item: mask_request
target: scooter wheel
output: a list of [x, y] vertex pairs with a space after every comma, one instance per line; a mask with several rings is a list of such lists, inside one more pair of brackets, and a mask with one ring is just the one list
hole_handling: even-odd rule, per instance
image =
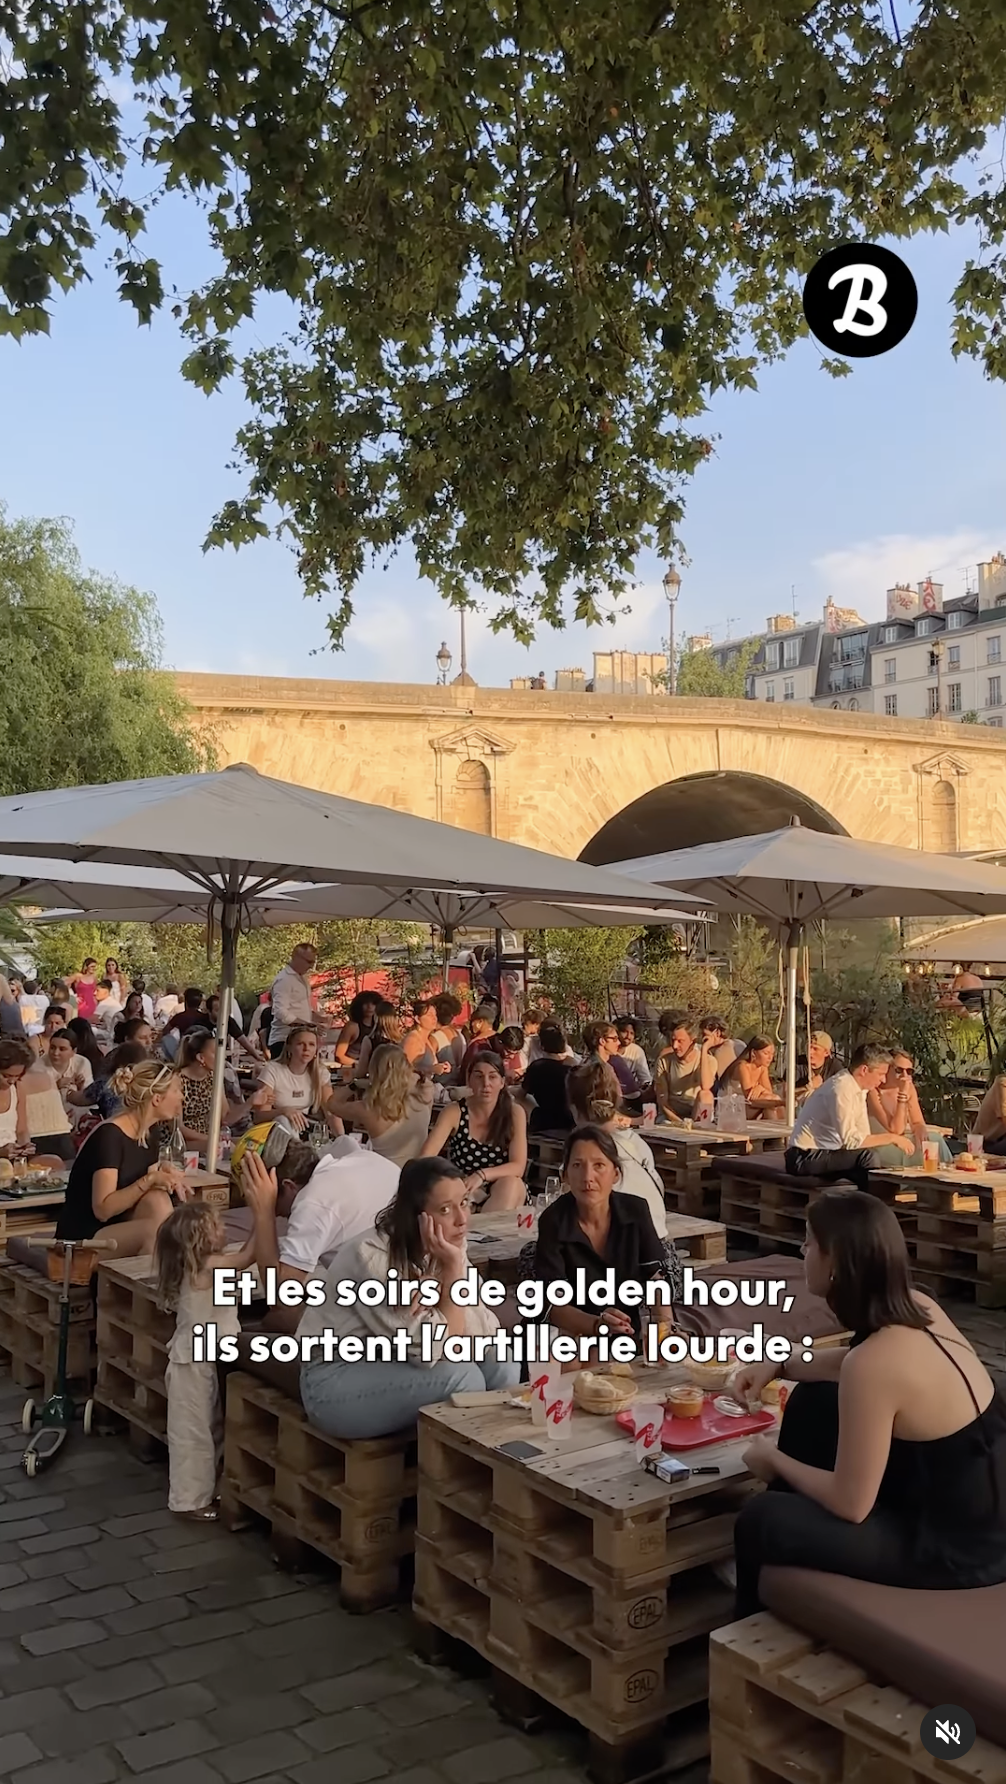
[[23, 1405], [21, 1421], [22, 1430], [27, 1433], [33, 1429], [36, 1416], [36, 1408], [34, 1400], [28, 1398]]
[[22, 1458], [22, 1464], [26, 1475], [30, 1478], [34, 1478], [38, 1471], [39, 1457], [34, 1451], [27, 1451]]
[[83, 1431], [85, 1435], [92, 1435], [95, 1412], [95, 1403], [93, 1399], [89, 1398], [85, 1403], [83, 1409]]

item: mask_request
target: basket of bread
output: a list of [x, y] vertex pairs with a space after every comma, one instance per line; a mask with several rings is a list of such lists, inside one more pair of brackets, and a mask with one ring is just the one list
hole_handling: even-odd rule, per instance
[[575, 1376], [573, 1391], [574, 1404], [578, 1410], [602, 1416], [615, 1414], [624, 1410], [635, 1400], [639, 1391], [630, 1367], [624, 1364], [610, 1364], [605, 1371], [581, 1371]]

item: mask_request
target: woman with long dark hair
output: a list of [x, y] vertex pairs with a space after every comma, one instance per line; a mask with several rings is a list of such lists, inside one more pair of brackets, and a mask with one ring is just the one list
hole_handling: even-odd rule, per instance
[[742, 1052], [719, 1078], [719, 1091], [726, 1092], [739, 1091], [744, 1097], [748, 1119], [772, 1119], [785, 1117], [785, 1107], [771, 1081], [769, 1073], [775, 1057], [775, 1046], [771, 1040], [756, 1035], [750, 1039]]
[[[468, 1194], [462, 1173], [445, 1159], [411, 1159], [403, 1168], [395, 1200], [379, 1215], [374, 1229], [338, 1249], [326, 1275], [326, 1299], [322, 1307], [306, 1307], [297, 1330], [301, 1342], [333, 1331], [341, 1344], [350, 1339], [356, 1360], [307, 1359], [301, 1369], [301, 1397], [309, 1419], [319, 1428], [346, 1439], [381, 1437], [410, 1427], [423, 1406], [441, 1402], [453, 1394], [513, 1387], [519, 1382], [520, 1366], [489, 1353], [481, 1362], [453, 1363], [443, 1360], [444, 1337], [491, 1338], [499, 1326], [495, 1314], [479, 1302], [472, 1308], [455, 1305], [450, 1290], [467, 1275]], [[344, 1284], [390, 1283], [393, 1271], [399, 1305], [358, 1301], [345, 1305]], [[406, 1302], [403, 1286], [422, 1282], [436, 1284], [436, 1303], [424, 1306], [416, 1293]], [[409, 1335], [407, 1358], [400, 1359], [396, 1335], [404, 1329]]]
[[104, 1056], [98, 1044], [90, 1021], [84, 1017], [79, 1016], [70, 1020], [66, 1026], [73, 1038], [75, 1051], [91, 1064], [93, 1077], [97, 1077], [101, 1068]]
[[970, 1344], [935, 1300], [914, 1288], [902, 1229], [894, 1211], [879, 1199], [856, 1190], [836, 1188], [823, 1191], [809, 1207], [805, 1254], [807, 1285], [854, 1335], [847, 1349], [827, 1349], [807, 1364], [794, 1355], [784, 1366], [756, 1365], [741, 1372], [733, 1391], [753, 1396], [780, 1373], [799, 1383], [787, 1403], [777, 1442], [761, 1437], [745, 1452], [750, 1471], [776, 1489], [747, 1502], [735, 1526], [738, 1618], [760, 1610], [759, 1577], [763, 1565], [801, 1567], [889, 1585], [931, 1589], [969, 1588], [1006, 1582], [1006, 1400]]
[[476, 1054], [470, 1061], [464, 1082], [470, 1096], [443, 1109], [421, 1151], [427, 1158], [444, 1152], [464, 1174], [468, 1193], [480, 1202], [483, 1211], [517, 1208], [526, 1201], [527, 1129], [525, 1110], [508, 1094], [503, 1061], [491, 1051]]
[[354, 1067], [359, 1059], [364, 1044], [373, 1036], [377, 1014], [382, 1000], [375, 991], [362, 991], [353, 998], [348, 1008], [347, 1019], [339, 1034], [335, 1051], [336, 1065], [344, 1072]]
[[389, 1001], [383, 999], [377, 1006], [373, 1030], [362, 1043], [353, 1078], [362, 1078], [367, 1075], [374, 1052], [382, 1046], [391, 1045], [401, 1047], [404, 1031], [400, 1015], [395, 1005]]

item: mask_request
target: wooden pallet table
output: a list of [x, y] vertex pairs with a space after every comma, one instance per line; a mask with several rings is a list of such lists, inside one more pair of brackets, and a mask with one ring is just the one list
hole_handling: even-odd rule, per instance
[[174, 1315], [158, 1306], [151, 1257], [143, 1257], [100, 1264], [97, 1274], [97, 1381], [94, 1396], [97, 1402], [124, 1417], [132, 1430], [166, 1442], [167, 1404], [165, 1377], [168, 1344], [174, 1331]]
[[[185, 1172], [186, 1184], [192, 1188], [197, 1198], [225, 1211], [230, 1203], [230, 1181], [228, 1175], [204, 1170], [195, 1170]], [[239, 1205], [244, 1205], [243, 1198]]]
[[928, 1708], [896, 1688], [873, 1683], [864, 1669], [765, 1612], [716, 1631], [710, 1643], [711, 1784], [774, 1784], [781, 1778], [800, 1784], [919, 1784], [931, 1780], [946, 1784], [1006, 1784], [1006, 1751], [981, 1737], [961, 1759], [931, 1757], [922, 1745], [918, 1731]]
[[972, 1299], [978, 1307], [997, 1308], [1006, 1306], [1006, 1171], [985, 1169], [975, 1174], [945, 1168], [930, 1174], [915, 1166], [876, 1174], [897, 1190], [899, 1212], [903, 1197], [912, 1196], [914, 1213], [909, 1248], [913, 1257], [913, 1273], [920, 1284], [938, 1296]]
[[416, 1477], [416, 1432], [370, 1441], [347, 1441], [328, 1436], [312, 1427], [299, 1404], [250, 1373], [235, 1372], [228, 1375], [221, 1514], [229, 1529], [241, 1528], [250, 1522], [249, 1513], [270, 1524], [275, 1557], [289, 1566], [306, 1565], [306, 1550], [322, 1553], [341, 1567], [340, 1596], [345, 1609], [367, 1612], [393, 1603], [401, 1594], [401, 1562], [414, 1548]]
[[15, 1237], [50, 1236], [54, 1235], [57, 1212], [65, 1200], [65, 1190], [61, 1187], [49, 1187], [31, 1195], [15, 1197], [0, 1193], [0, 1253], [5, 1252], [8, 1240]]
[[[13, 1381], [19, 1386], [38, 1389], [45, 1399], [55, 1390], [58, 1357], [61, 1285], [29, 1267], [4, 1259], [0, 1261], [0, 1354], [7, 1357]], [[70, 1314], [67, 1354], [67, 1371], [70, 1390], [89, 1396], [96, 1366], [94, 1301], [90, 1285], [72, 1285], [70, 1291]]]
[[[517, 1697], [550, 1706], [577, 1721], [590, 1737], [592, 1776], [606, 1780], [634, 1778], [651, 1767], [658, 1747], [680, 1765], [702, 1756], [706, 1746], [701, 1707], [706, 1697], [706, 1637], [733, 1598], [712, 1569], [731, 1555], [734, 1516], [754, 1485], [743, 1467], [744, 1440], [703, 1450], [703, 1463], [721, 1466], [719, 1478], [697, 1477], [672, 1490], [638, 1467], [631, 1443], [611, 1419], [574, 1412], [569, 1441], [554, 1445], [531, 1427], [527, 1411], [496, 1404], [480, 1408], [424, 1408], [419, 1421], [419, 1489], [414, 1608], [427, 1652], [444, 1637], [458, 1639], [487, 1659], [496, 1672], [496, 1694], [505, 1711]], [[541, 1444], [543, 1455], [525, 1462], [501, 1454], [501, 1445], [519, 1438]], [[664, 1389], [685, 1376], [674, 1367], [640, 1370], [641, 1383]]]
[[[729, 1159], [721, 1167], [721, 1216], [728, 1233], [743, 1234], [758, 1241], [758, 1248], [764, 1252], [789, 1251], [799, 1252], [804, 1242], [808, 1208], [821, 1192], [820, 1186], [767, 1176], [762, 1180], [732, 1174]], [[895, 1209], [908, 1241], [915, 1241], [916, 1186], [903, 1184], [888, 1173], [871, 1173], [871, 1191]]]

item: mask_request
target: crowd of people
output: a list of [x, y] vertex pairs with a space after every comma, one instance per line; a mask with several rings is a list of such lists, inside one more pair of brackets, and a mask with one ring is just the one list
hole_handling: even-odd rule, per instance
[[[665, 1279], [673, 1306], [681, 1300], [682, 1263], [669, 1236], [662, 1184], [644, 1129], [707, 1120], [721, 1097], [741, 1098], [747, 1121], [779, 1120], [784, 1110], [771, 1039], [732, 1038], [719, 1016], [663, 1011], [653, 1040], [633, 1017], [590, 1022], [572, 1038], [546, 1009], [529, 1009], [518, 1023], [497, 999], [466, 1014], [452, 993], [419, 999], [406, 1014], [375, 992], [361, 992], [334, 1027], [318, 1014], [312, 989], [315, 950], [299, 943], [247, 1026], [232, 1021], [225, 1123], [247, 1136], [237, 1173], [248, 1210], [246, 1234], [235, 1251], [219, 1213], [194, 1197], [157, 1137], [176, 1128], [193, 1151], [206, 1153], [219, 1009], [215, 993], [169, 987], [156, 998], [109, 960], [41, 993], [33, 981], [0, 988], [0, 1155], [46, 1149], [72, 1163], [57, 1233], [71, 1239], [111, 1233], [120, 1256], [154, 1253], [162, 1297], [177, 1313], [168, 1371], [171, 1510], [199, 1521], [215, 1518], [221, 1406], [215, 1365], [196, 1361], [193, 1330], [210, 1319], [239, 1338], [238, 1315], [212, 1305], [212, 1269], [222, 1264], [275, 1269], [280, 1283], [324, 1279], [324, 1300], [303, 1310], [292, 1297], [267, 1311], [267, 1329], [384, 1343], [365, 1363], [307, 1355], [300, 1369], [301, 1400], [314, 1423], [342, 1438], [384, 1437], [411, 1424], [420, 1408], [453, 1395], [516, 1386], [520, 1366], [491, 1353], [483, 1362], [451, 1363], [443, 1354], [448, 1336], [492, 1337], [506, 1310], [456, 1304], [450, 1291], [469, 1271], [467, 1236], [473, 1210], [513, 1210], [525, 1202], [529, 1135], [563, 1137], [562, 1191], [543, 1208], [521, 1273], [570, 1286], [571, 1299], [549, 1311], [550, 1322], [576, 1336], [641, 1332], [637, 1308], [592, 1306], [587, 1290], [613, 1269], [617, 1281]], [[776, 1443], [756, 1440], [748, 1464], [773, 1490], [749, 1503], [737, 1524], [738, 1613], [758, 1609], [760, 1567], [777, 1560], [897, 1583], [986, 1584], [1006, 1578], [1006, 1406], [972, 1349], [935, 1302], [914, 1290], [897, 1217], [867, 1190], [872, 1167], [918, 1160], [931, 1139], [907, 1052], [867, 1045], [842, 1064], [828, 1033], [813, 1032], [800, 1068], [800, 1108], [785, 1159], [791, 1173], [852, 1180], [812, 1203], [806, 1249], [808, 1282], [854, 1339], [812, 1363], [785, 1366], [796, 1382]], [[345, 1297], [345, 1282], [403, 1283], [421, 1277], [440, 1284], [435, 1306]], [[982, 1106], [989, 1150], [1006, 1150], [1006, 1078]], [[766, 1373], [753, 1368], [739, 1389], [758, 1388]], [[403, 1326], [411, 1339], [406, 1357], [395, 1346]]]

